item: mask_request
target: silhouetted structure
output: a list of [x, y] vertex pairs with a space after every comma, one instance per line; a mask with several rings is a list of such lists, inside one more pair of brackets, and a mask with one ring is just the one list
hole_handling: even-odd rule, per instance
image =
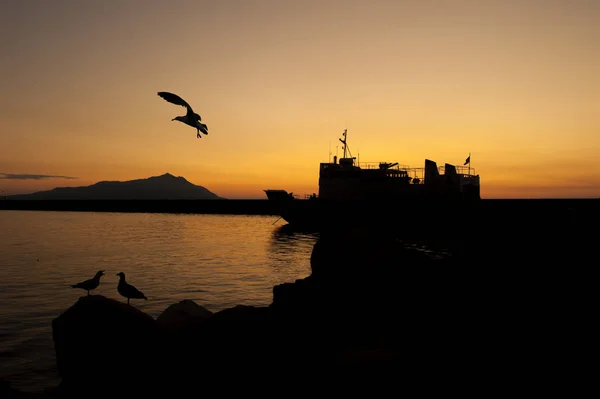
[[335, 155], [333, 162], [321, 163], [319, 173], [319, 189], [318, 196], [310, 196], [305, 199], [297, 199], [285, 190], [277, 189], [264, 190], [279, 215], [290, 224], [309, 225], [333, 224], [349, 218], [361, 217], [366, 220], [378, 217], [403, 221], [409, 213], [417, 213], [421, 216], [431, 216], [436, 219], [446, 211], [443, 207], [480, 200], [480, 178], [470, 166], [470, 155], [465, 163], [469, 167], [447, 164], [442, 169], [433, 161], [426, 159], [424, 168], [413, 168], [397, 163], [380, 162], [379, 164], [357, 163], [349, 152], [345, 129], [342, 140], [344, 155], [338, 161]]
[[88, 296], [90, 295], [90, 291], [93, 290], [99, 286], [101, 276], [103, 276], [105, 271], [101, 270], [97, 272], [93, 278], [89, 279], [71, 286], [73, 287], [71, 288], [77, 288], [82, 289], [86, 291]]
[[51, 190], [19, 195], [8, 196], [8, 200], [127, 200], [187, 200], [191, 199], [198, 200], [215, 200], [221, 198], [204, 187], [193, 184], [181, 176], [176, 177], [169, 173], [163, 175], [125, 181], [101, 181], [88, 186], [72, 187], [58, 187]]
[[188, 125], [197, 129], [197, 138], [201, 138], [200, 131], [208, 136], [208, 130], [207, 125], [201, 123], [201, 116], [193, 111], [192, 107], [185, 101], [180, 97], [172, 93], [166, 92], [158, 92], [158, 95], [162, 98], [171, 103], [185, 107], [187, 110], [186, 116], [178, 116], [171, 120], [174, 121], [176, 120]]
[[[579, 271], [595, 250], [596, 238], [585, 228], [575, 228], [565, 220], [563, 224], [526, 226], [517, 224], [512, 235], [495, 234], [493, 229], [462, 237], [468, 250], [455, 259], [435, 259], [424, 252], [407, 248], [402, 242], [376, 228], [321, 231], [311, 254], [311, 276], [273, 287], [273, 300], [269, 307], [237, 306], [214, 313], [188, 300], [170, 306], [156, 319], [127, 304], [100, 296], [84, 296], [52, 322], [57, 366], [62, 382], [51, 398], [81, 397], [81, 391], [88, 398], [146, 396], [184, 397], [198, 389], [198, 375], [210, 382], [227, 376], [233, 383], [218, 384], [219, 393], [265, 393], [265, 383], [280, 389], [308, 389], [315, 393], [327, 385], [339, 390], [355, 391], [357, 384], [367, 384], [369, 389], [394, 389], [419, 390], [432, 382], [447, 392], [448, 383], [469, 390], [477, 381], [491, 388], [512, 383], [518, 388], [532, 379], [536, 390], [541, 385], [534, 375], [565, 377], [561, 367], [572, 367], [573, 362], [560, 359], [562, 349], [571, 354], [573, 342], [565, 339], [564, 330], [572, 328], [575, 307], [567, 302], [581, 286]], [[289, 226], [278, 229], [278, 234], [293, 234]], [[559, 318], [569, 313], [569, 321]], [[598, 222], [598, 213], [590, 215]]]
[[168, 200], [152, 199], [144, 199], [72, 200], [14, 200], [0, 201], [0, 210], [26, 210], [49, 211], [92, 212], [148, 213], [200, 214], [247, 215], [276, 215], [268, 200], [262, 199], [211, 199], [207, 200], [199, 199], [172, 199]]

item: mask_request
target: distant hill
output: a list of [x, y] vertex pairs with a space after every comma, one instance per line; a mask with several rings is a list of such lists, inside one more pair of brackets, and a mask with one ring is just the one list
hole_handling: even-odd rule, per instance
[[102, 181], [89, 186], [73, 187], [59, 187], [51, 190], [25, 194], [8, 196], [7, 199], [22, 200], [82, 200], [86, 199], [93, 200], [126, 199], [224, 199], [211, 192], [204, 187], [192, 184], [183, 177], [176, 177], [167, 173], [163, 175], [127, 181]]

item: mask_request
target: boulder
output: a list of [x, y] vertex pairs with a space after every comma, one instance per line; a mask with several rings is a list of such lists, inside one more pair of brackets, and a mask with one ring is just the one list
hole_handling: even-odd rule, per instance
[[57, 368], [62, 379], [61, 390], [64, 396], [89, 396], [94, 393], [100, 396], [115, 389], [143, 390], [145, 386], [141, 381], [152, 381], [154, 376], [160, 375], [160, 363], [161, 354], [157, 324], [153, 318], [131, 305], [98, 295], [83, 297], [52, 322]]
[[[157, 319], [157, 324], [161, 331], [163, 347], [165, 351], [164, 362], [167, 366], [163, 378], [170, 380], [186, 380], [193, 381], [195, 373], [202, 370], [204, 372], [209, 365], [205, 362], [207, 346], [211, 346], [211, 342], [199, 338], [205, 322], [214, 316], [212, 312], [190, 300], [183, 300], [170, 306], [161, 313]], [[194, 368], [190, 368], [189, 364], [194, 364]], [[198, 358], [203, 360], [198, 362]]]
[[210, 352], [215, 355], [215, 362], [227, 356], [235, 356], [243, 353], [248, 354], [262, 351], [269, 343], [272, 332], [271, 324], [271, 315], [268, 308], [242, 305], [237, 306], [217, 312], [203, 323], [195, 337], [205, 343]]
[[200, 322], [211, 316], [213, 313], [191, 300], [187, 300], [187, 299], [171, 305], [160, 314], [156, 321], [161, 328], [172, 330], [180, 330], [189, 326], [195, 323]]

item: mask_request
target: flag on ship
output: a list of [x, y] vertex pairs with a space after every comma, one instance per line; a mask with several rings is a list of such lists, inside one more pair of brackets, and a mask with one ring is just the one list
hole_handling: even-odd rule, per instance
[[466, 159], [464, 165], [470, 164], [470, 154]]

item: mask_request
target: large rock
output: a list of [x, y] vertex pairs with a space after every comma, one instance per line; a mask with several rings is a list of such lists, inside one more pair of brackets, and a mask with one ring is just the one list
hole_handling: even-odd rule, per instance
[[171, 305], [160, 314], [156, 321], [160, 327], [171, 330], [181, 330], [191, 325], [202, 321], [211, 316], [213, 313], [191, 300], [184, 300]]
[[211, 342], [200, 338], [203, 326], [207, 320], [213, 317], [213, 313], [190, 300], [184, 300], [169, 306], [157, 319], [157, 325], [161, 328], [163, 347], [165, 351], [164, 362], [167, 365], [163, 379], [175, 381], [181, 386], [183, 381], [194, 381], [194, 375], [200, 372], [204, 372], [211, 362], [206, 359], [206, 348], [212, 346]]
[[[258, 376], [267, 368], [273, 365], [265, 362], [261, 359], [270, 358], [274, 345], [273, 330], [271, 324], [271, 316], [268, 308], [239, 305], [232, 308], [221, 310], [206, 320], [196, 331], [193, 339], [201, 344], [203, 363], [208, 364], [210, 369], [204, 372], [214, 375], [233, 373], [237, 375], [257, 373]], [[261, 363], [260, 367], [256, 367], [257, 363]]]
[[152, 381], [154, 377], [160, 375], [161, 352], [157, 325], [153, 318], [131, 305], [101, 296], [94, 295], [83, 297], [52, 322], [53, 336], [55, 346], [57, 367], [62, 379], [61, 383], [63, 395], [72, 396], [87, 396], [95, 393], [99, 396], [114, 389], [141, 389], [147, 386], [142, 381]]

